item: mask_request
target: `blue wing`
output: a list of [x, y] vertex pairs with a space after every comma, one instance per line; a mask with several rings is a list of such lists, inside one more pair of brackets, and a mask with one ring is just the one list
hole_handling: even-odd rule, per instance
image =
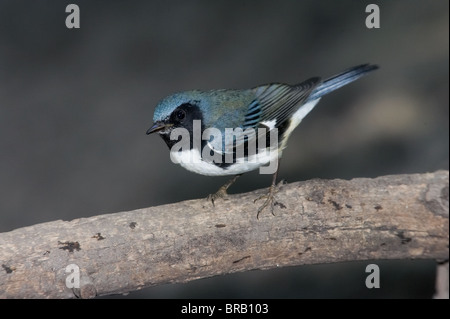
[[[369, 72], [378, 68], [376, 65], [364, 64], [349, 69], [324, 81], [317, 77], [312, 78], [293, 86], [279, 83], [269, 84], [256, 87], [250, 90], [255, 97], [249, 104], [244, 118], [243, 125], [239, 126], [244, 130], [241, 134], [235, 134], [233, 139], [225, 139], [225, 135], [222, 141], [222, 150], [217, 150], [219, 144], [211, 145], [214, 150], [223, 153], [235, 152], [236, 147], [244, 143], [248, 143], [256, 138], [256, 134], [252, 133], [250, 129], [254, 131], [260, 127], [266, 127], [269, 131], [274, 128], [278, 128], [281, 135], [280, 130], [285, 130], [293, 114], [299, 110], [306, 103], [315, 101], [319, 99], [323, 96], [345, 85], [358, 79]], [[307, 111], [303, 112], [301, 116], [306, 116], [313, 106], [313, 104]]]

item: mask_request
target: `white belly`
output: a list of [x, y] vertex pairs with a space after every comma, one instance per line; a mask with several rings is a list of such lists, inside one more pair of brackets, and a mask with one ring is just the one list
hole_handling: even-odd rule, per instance
[[276, 151], [259, 153], [255, 156], [248, 158], [250, 159], [239, 158], [236, 163], [231, 164], [225, 168], [221, 168], [211, 163], [202, 160], [199, 151], [196, 149], [192, 149], [188, 151], [176, 152], [171, 152], [170, 156], [173, 162], [180, 165], [188, 170], [202, 175], [213, 176], [217, 176], [236, 175], [252, 171], [271, 162], [278, 160], [278, 152]]

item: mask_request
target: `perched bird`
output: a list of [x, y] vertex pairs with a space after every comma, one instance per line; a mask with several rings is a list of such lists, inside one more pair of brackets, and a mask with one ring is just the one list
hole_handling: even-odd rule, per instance
[[275, 83], [258, 86], [251, 89], [235, 90], [188, 91], [174, 94], [163, 99], [156, 107], [153, 118], [154, 124], [147, 130], [147, 134], [158, 133], [169, 147], [172, 160], [189, 170], [202, 175], [214, 176], [235, 175], [232, 179], [224, 185], [214, 194], [208, 197], [214, 205], [214, 200], [225, 196], [227, 190], [241, 174], [275, 163], [272, 182], [268, 194], [256, 199], [266, 198], [266, 202], [258, 209], [257, 218], [264, 208], [270, 205], [272, 212], [275, 204], [276, 181], [282, 150], [286, 147], [289, 136], [323, 96], [345, 85], [378, 68], [376, 65], [364, 64], [349, 69], [323, 81], [317, 76], [296, 85]]

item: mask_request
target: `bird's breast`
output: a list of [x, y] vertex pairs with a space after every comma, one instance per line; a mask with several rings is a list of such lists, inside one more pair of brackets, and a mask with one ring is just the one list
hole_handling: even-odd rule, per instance
[[170, 152], [170, 156], [173, 163], [179, 164], [186, 169], [195, 173], [208, 176], [223, 176], [240, 174], [252, 171], [271, 162], [277, 161], [280, 155], [278, 150], [262, 152], [247, 158], [241, 158], [235, 159], [235, 162], [231, 163], [217, 163], [203, 160], [200, 153], [197, 149], [189, 149], [191, 150], [175, 151]]

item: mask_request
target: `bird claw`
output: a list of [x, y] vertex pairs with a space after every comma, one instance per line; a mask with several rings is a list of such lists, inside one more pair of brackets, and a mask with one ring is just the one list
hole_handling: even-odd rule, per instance
[[271, 212], [273, 216], [275, 216], [274, 211], [274, 206], [276, 205], [280, 205], [280, 207], [285, 206], [284, 205], [276, 201], [274, 194], [278, 191], [277, 186], [273, 185], [272, 184], [268, 193], [260, 196], [254, 200], [254, 203], [259, 200], [265, 198], [267, 198], [266, 199], [262, 206], [259, 207], [257, 214], [257, 219], [259, 219], [259, 215], [266, 207], [270, 205]]
[[213, 206], [215, 206], [215, 200], [219, 199], [220, 198], [222, 199], [228, 196], [228, 194], [225, 187], [221, 187], [217, 192], [213, 194], [209, 194], [206, 199], [212, 202]]
[[225, 184], [221, 187], [219, 189], [216, 193], [208, 195], [207, 200], [212, 202], [213, 206], [215, 206], [215, 200], [221, 198], [223, 199], [224, 198], [228, 196], [227, 189], [243, 174], [237, 174], [232, 178]]

